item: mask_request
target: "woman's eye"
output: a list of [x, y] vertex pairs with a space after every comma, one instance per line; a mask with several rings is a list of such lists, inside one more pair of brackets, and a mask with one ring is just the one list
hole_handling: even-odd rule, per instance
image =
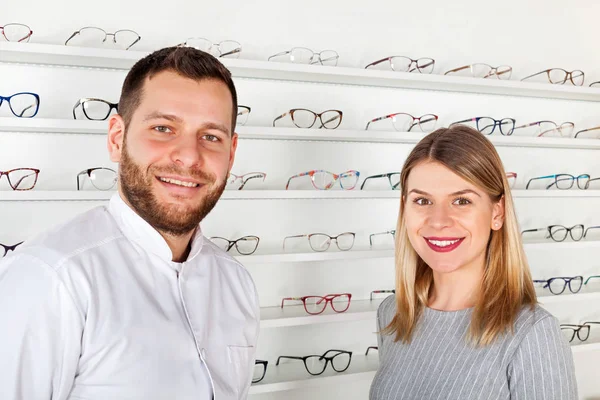
[[165, 126], [157, 126], [153, 128], [154, 130], [159, 132], [162, 133], [170, 133], [171, 131], [171, 129]]
[[431, 203], [428, 199], [424, 198], [418, 198], [414, 200], [414, 204], [415, 203], [419, 205], [430, 205]]
[[471, 204], [471, 201], [469, 199], [465, 198], [459, 198], [454, 201], [455, 206], [456, 205], [466, 205]]

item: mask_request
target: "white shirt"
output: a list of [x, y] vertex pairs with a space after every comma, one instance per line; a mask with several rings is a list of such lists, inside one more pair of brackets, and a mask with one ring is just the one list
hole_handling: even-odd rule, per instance
[[98, 207], [26, 243], [15, 252], [0, 261], [0, 400], [174, 400], [210, 400], [213, 394], [215, 400], [246, 399], [252, 378], [259, 327], [259, 304], [254, 284], [246, 269], [204, 237], [198, 227], [186, 262], [173, 263], [171, 250], [158, 232], [115, 195], [107, 207]]

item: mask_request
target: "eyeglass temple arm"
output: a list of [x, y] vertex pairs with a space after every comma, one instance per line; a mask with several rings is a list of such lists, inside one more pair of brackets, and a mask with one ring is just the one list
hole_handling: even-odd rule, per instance
[[445, 72], [444, 75], [446, 75], [450, 73], [457, 72], [471, 67], [471, 65], [467, 65], [465, 66], [459, 67]]
[[370, 234], [369, 238], [370, 242], [370, 247], [372, 247], [372, 240], [373, 236], [381, 235], [392, 234], [394, 235], [396, 233], [392, 233], [392, 231], [388, 231], [386, 232], [382, 232]]
[[268, 60], [269, 62], [272, 58], [288, 54], [292, 53], [291, 52], [291, 50], [287, 50], [289, 51], [284, 51], [270, 56], [269, 55]]
[[490, 71], [484, 78], [495, 75], [500, 75], [508, 73], [512, 71], [512, 67], [507, 66], [510, 68], [500, 72], [498, 71], [498, 67], [494, 68], [493, 67]]
[[596, 127], [591, 128], [578, 131], [574, 136], [574, 138], [578, 138], [576, 137], [581, 133], [582, 133], [594, 130], [600, 129], [600, 126]]
[[600, 322], [594, 321], [585, 321], [587, 322], [583, 322], [581, 325], [583, 326], [591, 324], [600, 324]]
[[90, 170], [88, 169], [89, 170], [84, 170], [79, 173], [78, 172], [77, 179], [77, 190], [80, 190], [80, 188], [82, 185], [80, 187], [80, 177], [83, 175], [89, 175]]
[[68, 45], [66, 44], [73, 38], [80, 33], [79, 31], [75, 31], [65, 42], [64, 45]]
[[321, 126], [318, 128], [320, 129], [324, 127], [325, 125], [326, 124], [335, 120], [341, 118], [341, 114], [337, 114], [336, 116], [332, 117], [326, 121], [324, 123], [320, 117], [319, 120], [320, 122], [321, 120]]
[[[329, 349], [331, 350], [328, 350], [321, 355], [319, 359], [320, 360], [327, 358], [332, 358], [340, 354], [352, 354], [352, 352], [343, 350]], [[333, 352], [338, 353], [331, 357], [327, 357], [327, 354], [331, 353]]]
[[379, 121], [385, 119], [393, 117], [393, 116], [397, 114], [392, 114], [388, 115], [380, 117], [373, 119], [366, 124], [365, 130], [369, 130], [368, 129], [371, 123]]
[[521, 233], [522, 235], [526, 233], [529, 233], [542, 231], [546, 231], [549, 229], [547, 228], [536, 228], [538, 229], [533, 229], [523, 230]]
[[287, 239], [300, 238], [304, 237], [308, 237], [310, 235], [306, 234], [302, 234], [304, 235], [298, 235], [288, 236], [284, 238], [283, 245], [283, 250], [285, 250], [285, 244]]
[[259, 173], [255, 173], [255, 175], [250, 176], [244, 179], [242, 179], [242, 184], [238, 190], [242, 190], [245, 185], [250, 179], [260, 178], [264, 179], [262, 180], [264, 181], [266, 177], [266, 173], [258, 172]]
[[596, 278], [600, 278], [600, 275], [591, 275], [593, 276], [589, 276], [584, 283], [585, 284], [586, 284], [592, 279]]
[[311, 174], [309, 173], [314, 171], [310, 171], [308, 172], [304, 172], [293, 176], [289, 178], [287, 183], [286, 185], [286, 189], [284, 190], [288, 190], [290, 183], [292, 179], [304, 176], [310, 175]]
[[35, 175], [38, 173], [34, 171], [33, 172], [26, 175], [22, 176], [14, 186], [16, 188], [18, 188], [22, 181], [27, 178], [31, 176], [31, 175]]
[[583, 237], [585, 238], [587, 234], [590, 229], [596, 229], [600, 228], [600, 226], [591, 226], [587, 228], [584, 233]]
[[78, 108], [81, 104], [82, 106], [81, 99], [78, 99], [74, 107], [73, 108], [73, 118], [76, 119], [76, 112], [77, 106]]
[[370, 295], [370, 299], [372, 302], [373, 298], [373, 294], [390, 293], [395, 293], [395, 289], [391, 289], [393, 290], [376, 290], [371, 292]]
[[281, 308], [285, 307], [284, 306], [284, 302], [287, 300], [288, 301], [302, 301], [302, 298], [298, 297], [290, 297], [286, 298], [283, 298], [281, 304]]
[[125, 49], [128, 50], [134, 45], [141, 40], [141, 37], [138, 33], [138, 38], [131, 44]]
[[279, 116], [274, 119], [272, 124], [273, 128], [275, 126], [275, 122], [280, 119], [281, 119], [289, 114], [291, 112], [287, 111], [289, 112], [286, 112]]
[[22, 117], [26, 111], [30, 109], [36, 105], [34, 104], [33, 104], [23, 109], [19, 115], [19, 117]]
[[529, 187], [531, 182], [535, 180], [545, 179], [556, 178], [557, 175], [548, 175], [550, 176], [535, 177], [530, 179], [527, 184], [526, 187], [526, 191]]
[[449, 125], [450, 126], [457, 125], [455, 124], [460, 124], [466, 122], [477, 122], [477, 117], [473, 118], [471, 118], [459, 121], [454, 122]]
[[289, 356], [279, 356], [277, 360], [276, 365], [279, 365], [280, 360], [283, 358], [284, 359], [291, 359], [304, 361], [304, 359], [303, 357]]
[[374, 179], [386, 177], [389, 175], [387, 174], [378, 174], [380, 175], [375, 175], [367, 177], [366, 177], [361, 185], [360, 190], [363, 190], [363, 186], [364, 187], [366, 182], [370, 179]]
[[521, 81], [524, 81], [525, 80], [541, 74], [547, 73], [550, 70], [546, 70], [539, 72], [528, 76], [521, 79]]
[[233, 54], [240, 53], [242, 49], [240, 48], [242, 47], [238, 47], [228, 52], [222, 54], [218, 57], [224, 57]]
[[378, 346], [369, 346], [366, 351], [365, 353], [365, 357], [367, 354], [368, 356], [369, 350], [373, 349], [374, 350], [378, 350]]
[[415, 122], [409, 127], [408, 132], [412, 132], [410, 131], [416, 126], [422, 123], [425, 123], [433, 121], [437, 121], [438, 118], [437, 117], [433, 117], [425, 120], [420, 121], [422, 120], [415, 119]]
[[371, 66], [374, 66], [385, 61], [387, 61], [391, 59], [393, 57], [387, 57], [373, 62], [364, 67], [367, 69]]

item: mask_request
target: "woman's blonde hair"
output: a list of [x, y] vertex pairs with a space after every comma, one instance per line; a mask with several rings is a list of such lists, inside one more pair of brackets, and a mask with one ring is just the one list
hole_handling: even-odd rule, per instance
[[501, 333], [512, 332], [514, 322], [520, 310], [526, 305], [533, 307], [537, 302], [536, 296], [522, 242], [510, 189], [501, 160], [493, 145], [480, 133], [468, 127], [459, 125], [448, 129], [444, 128], [436, 130], [420, 141], [408, 156], [401, 173], [401, 202], [396, 234], [396, 297], [397, 311], [392, 321], [381, 333], [395, 335], [395, 341], [409, 342], [423, 310], [427, 305], [433, 284], [433, 272], [416, 252], [410, 243], [404, 219], [408, 177], [412, 169], [420, 163], [431, 161], [442, 164], [467, 181], [485, 191], [493, 202], [499, 202], [504, 197], [504, 224], [498, 231], [492, 230], [486, 253], [486, 265], [478, 297], [472, 314], [470, 328], [467, 339], [478, 346], [490, 345]]

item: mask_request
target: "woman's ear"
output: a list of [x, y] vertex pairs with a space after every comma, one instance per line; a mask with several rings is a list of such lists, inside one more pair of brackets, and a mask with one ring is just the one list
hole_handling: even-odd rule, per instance
[[492, 213], [491, 228], [493, 230], [497, 230], [501, 229], [504, 223], [505, 215], [505, 199], [504, 194], [498, 202], [494, 204]]

